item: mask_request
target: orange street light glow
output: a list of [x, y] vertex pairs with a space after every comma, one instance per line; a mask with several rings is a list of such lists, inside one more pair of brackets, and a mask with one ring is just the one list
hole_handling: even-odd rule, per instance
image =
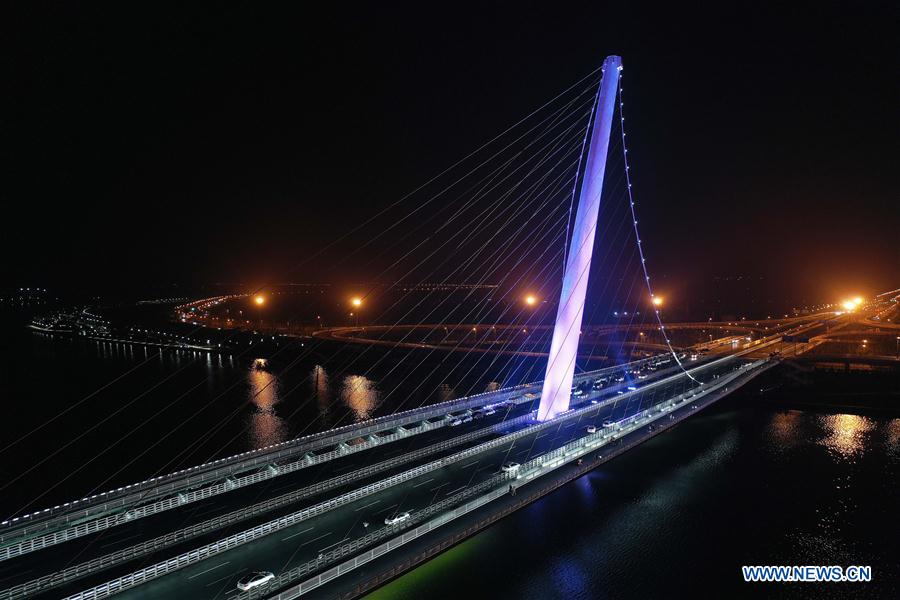
[[863, 298], [858, 296], [853, 299], [853, 304], [857, 306], [863, 303]]
[[652, 298], [652, 302], [654, 306], [660, 306], [663, 304], [663, 300], [660, 296], [655, 296]]
[[353, 306], [359, 307], [362, 303], [362, 299], [358, 297], [354, 297], [351, 302], [352, 302]]
[[264, 296], [260, 295], [258, 295], [254, 297], [254, 301], [257, 305], [261, 305], [264, 304], [265, 300]]
[[528, 295], [525, 299], [526, 304], [530, 305], [534, 305], [537, 301], [536, 297], [532, 295]]
[[855, 302], [849, 300], [842, 303], [843, 308], [849, 312], [849, 311], [853, 311], [856, 307], [857, 306]]

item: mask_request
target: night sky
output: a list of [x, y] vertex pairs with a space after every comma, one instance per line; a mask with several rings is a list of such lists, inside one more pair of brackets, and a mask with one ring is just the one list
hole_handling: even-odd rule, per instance
[[503, 2], [490, 6], [424, 3], [397, 4], [295, 3], [294, 12], [270, 12], [255, 4], [236, 9], [114, 2], [102, 8], [81, 3], [21, 3], [3, 8], [3, 181], [3, 286], [35, 285], [84, 290], [177, 283], [366, 280], [372, 273], [329, 269], [335, 253], [292, 270], [292, 266], [441, 170], [591, 71], [613, 52], [623, 57], [631, 161], [645, 239], [655, 274], [690, 283], [698, 296], [713, 277], [740, 274], [764, 276], [776, 292], [811, 302], [853, 292], [874, 293], [900, 285], [900, 211], [897, 190], [897, 16], [891, 2], [722, 2], [686, 9], [687, 3], [539, 3]]

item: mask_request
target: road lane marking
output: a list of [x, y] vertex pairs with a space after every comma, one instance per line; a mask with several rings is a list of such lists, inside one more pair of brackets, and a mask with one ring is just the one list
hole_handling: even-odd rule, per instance
[[446, 492], [445, 495], [450, 495], [458, 491], [465, 489], [468, 486], [462, 486], [460, 487], [450, 491]]
[[480, 460], [476, 460], [461, 466], [460, 468], [463, 469], [467, 468], [471, 466], [480, 462]]
[[381, 514], [390, 510], [400, 505], [396, 503], [372, 514], [377, 514], [375, 515]]
[[230, 563], [230, 560], [215, 566], [196, 574], [187, 577], [187, 579], [193, 579], [207, 573], [212, 571], [218, 568], [226, 565]]
[[430, 488], [429, 491], [434, 491], [446, 486], [447, 485], [449, 485], [449, 482], [447, 482], [440, 484], [440, 485], [433, 488]]
[[357, 512], [364, 509], [379, 503], [382, 501], [379, 499], [358, 508], [354, 509], [355, 512]]
[[332, 534], [334, 532], [332, 531], [329, 532], [321, 535], [317, 537], [307, 541], [299, 545], [298, 548], [307, 545]]
[[412, 486], [413, 487], [419, 487], [434, 480], [435, 478], [433, 477], [431, 478], [426, 480]]
[[206, 585], [205, 587], [209, 587], [214, 585], [222, 581], [230, 578], [234, 576], [233, 574], [229, 574], [218, 579], [214, 580]]
[[316, 527], [313, 526], [283, 538], [281, 538], [281, 541], [285, 541], [292, 538], [312, 530]]

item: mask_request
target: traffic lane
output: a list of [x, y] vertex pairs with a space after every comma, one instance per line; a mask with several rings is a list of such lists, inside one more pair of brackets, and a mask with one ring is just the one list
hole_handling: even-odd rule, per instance
[[[234, 581], [247, 571], [260, 569], [280, 572], [316, 558], [319, 553], [339, 542], [363, 535], [366, 530], [362, 523], [369, 522], [371, 527], [383, 526], [385, 516], [394, 512], [411, 511], [456, 493], [468, 485], [479, 482], [498, 471], [510, 450], [518, 444], [523, 447], [531, 441], [532, 435], [488, 452], [423, 475], [402, 485], [392, 487], [263, 538], [221, 554], [208, 560], [143, 586], [145, 593], [159, 597], [182, 597], [187, 598], [208, 597], [209, 588], [228, 578], [219, 569], [207, 570], [212, 566], [227, 562]], [[488, 476], [482, 472], [491, 469]]]
[[[107, 530], [90, 539], [85, 537], [79, 549], [78, 561], [83, 562], [133, 545], [173, 530], [217, 516], [251, 503], [262, 501], [294, 489], [364, 466], [366, 457], [374, 463], [380, 459], [372, 459], [373, 452], [386, 460], [402, 452], [419, 450], [419, 443], [404, 445], [405, 439], [376, 448], [348, 456], [350, 469], [345, 466], [332, 469], [320, 469], [313, 477], [260, 491], [253, 495], [247, 494], [223, 495], [187, 506], [184, 511], [169, 511], [119, 527]], [[360, 479], [325, 493], [316, 494], [278, 508], [192, 539], [156, 554], [154, 560], [193, 547], [211, 542], [259, 523], [297, 510], [298, 505], [309, 505], [392, 474], [498, 437], [501, 433], [484, 430], [506, 418], [503, 410], [496, 414], [464, 425], [475, 425], [485, 434], [450, 449], [439, 451], [371, 476]], [[23, 563], [33, 566], [39, 560], [40, 572], [35, 572], [35, 568], [19, 568], [13, 577], [4, 578], [4, 588], [21, 583], [72, 564], [71, 547], [59, 545], [47, 549], [41, 556], [29, 555], [22, 557]], [[112, 572], [121, 573], [126, 563], [122, 563], [113, 570], [83, 579], [99, 583], [111, 576]], [[465, 434], [465, 428], [457, 426], [451, 434]], [[520, 429], [528, 424], [520, 424], [509, 429]], [[337, 464], [337, 459], [321, 466]], [[229, 499], [228, 503], [221, 505], [222, 499]], [[146, 564], [148, 556], [140, 560]], [[398, 444], [404, 447], [390, 449]], [[415, 443], [415, 435], [410, 438]]]
[[[540, 452], [545, 448], [548, 450], [567, 442], [565, 440], [561, 441], [559, 439], [559, 431], [556, 434], [543, 441], [545, 443], [534, 446], [530, 449], [526, 449], [516, 453], [516, 458], [521, 458], [524, 453], [526, 456], [525, 461], [535, 453], [535, 447]], [[639, 410], [642, 403], [643, 403], [648, 394], [641, 394], [630, 398], [622, 408], [622, 415], [630, 414]], [[668, 388], [655, 388], [649, 394], [655, 394], [664, 389], [668, 392]], [[569, 422], [563, 429], [576, 426], [573, 422]], [[351, 455], [351, 457], [360, 457], [364, 456], [364, 452], [357, 455]], [[595, 395], [599, 396], [603, 396], [604, 392], [601, 391]], [[487, 422], [482, 421], [483, 422], [476, 425], [487, 425]], [[639, 382], [643, 385], [646, 383], [650, 383], [650, 381], [645, 382]], [[233, 528], [236, 530], [240, 530], [240, 528]], [[199, 543], [199, 539], [194, 541]], [[455, 493], [455, 487], [452, 491]], [[285, 514], [289, 511], [283, 511]], [[593, 397], [595, 394], [591, 394]], [[402, 441], [398, 441], [400, 444]]]
[[[481, 454], [470, 461], [464, 461], [428, 474], [399, 486], [393, 487], [285, 530], [284, 539], [297, 539], [298, 545], [308, 541], [302, 536], [310, 534], [303, 532], [315, 521], [327, 522], [336, 519], [336, 523], [349, 531], [361, 520], [347, 521], [349, 515], [363, 509], [382, 504], [383, 499], [395, 498], [400, 494], [401, 502], [387, 504], [387, 510], [407, 510], [417, 508], [412, 505], [426, 500], [425, 495], [434, 492], [433, 500], [429, 500], [426, 504], [457, 492], [469, 485], [477, 483], [496, 472], [500, 465], [512, 455], [524, 461], [587, 434], [584, 430], [590, 419], [594, 425], [618, 411], [617, 419], [638, 412], [651, 396], [665, 397], [679, 393], [680, 382], [673, 382], [642, 394], [638, 394], [610, 407], [598, 407], [598, 411], [589, 416], [561, 423], [556, 427], [544, 432], [536, 432], [509, 445]], [[264, 550], [280, 532], [218, 556], [253, 548], [252, 555], [257, 558], [273, 551], [272, 560], [277, 562], [281, 552], [277, 549]], [[180, 575], [186, 586], [190, 580], [205, 586], [208, 582], [202, 563]], [[318, 555], [303, 553], [295, 559], [297, 564], [311, 560]], [[426, 491], [425, 484], [435, 483]], [[216, 573], [216, 582], [222, 578], [220, 574]], [[324, 528], [319, 525], [314, 525], [320, 532]], [[244, 569], [257, 568], [245, 564]], [[351, 539], [349, 532], [342, 539]], [[467, 473], [466, 469], [473, 469], [474, 473]], [[325, 537], [323, 541], [333, 541]], [[291, 568], [292, 563], [283, 568]]]
[[[497, 422], [526, 414], [531, 407], [526, 404], [520, 404], [470, 422], [461, 424], [454, 429], [445, 427], [412, 435], [405, 439], [368, 449], [360, 453], [337, 458], [324, 464], [314, 465], [293, 473], [255, 485], [239, 488], [231, 492], [189, 504], [182, 508], [156, 514], [101, 532], [95, 536], [85, 536], [80, 555], [87, 559], [125, 548], [139, 541], [139, 537], [153, 537], [163, 532], [185, 526], [193, 521], [213, 518], [231, 511], [240, 506], [268, 499], [287, 489], [295, 489], [351, 471], [364, 465], [378, 462], [428, 446]], [[130, 529], [154, 533], [145, 535], [119, 532]], [[52, 565], [56, 562], [52, 554], [42, 561], [44, 565]], [[603, 372], [616, 372], [619, 367], [611, 367]]]
[[[217, 564], [227, 561], [235, 582], [243, 573], [259, 569], [281, 572], [312, 560], [332, 546], [365, 534], [364, 522], [369, 522], [371, 527], [382, 526], [385, 515], [423, 508], [487, 479], [497, 473], [501, 464], [515, 455], [522, 462], [587, 434], [584, 429], [589, 422], [609, 417], [614, 407], [599, 407], [595, 415], [562, 423], [546, 432], [538, 432], [479, 455], [421, 476], [402, 485], [393, 487], [223, 554], [207, 561]], [[209, 566], [202, 563], [177, 574], [177, 586], [170, 588], [171, 581], [147, 584], [160, 588], [160, 592], [175, 593], [176, 587], [181, 597], [198, 597], [211, 586], [229, 578], [216, 570], [208, 571]], [[630, 413], [637, 412], [640, 401], [630, 403]], [[620, 409], [627, 410], [625, 402]]]
[[[320, 475], [312, 481], [308, 479], [298, 485], [306, 484], [340, 474], [341, 472], [363, 467], [363, 461], [367, 459], [377, 463], [377, 459], [373, 459], [373, 453], [384, 459], [402, 452], [418, 450], [420, 440], [424, 442], [423, 438], [415, 439], [419, 436], [411, 436], [409, 445], [402, 440], [345, 457], [345, 461], [338, 459], [331, 461], [325, 465], [332, 465], [332, 469], [324, 469], [319, 471]], [[492, 419], [486, 418], [463, 425], [476, 425], [482, 428], [492, 425]], [[213, 515], [204, 514], [203, 507], [199, 507], [189, 514], [189, 520], [201, 516], [208, 518]], [[478, 440], [459, 446], [455, 451], [462, 449], [467, 445], [472, 445], [483, 442], [499, 434], [488, 434]], [[272, 488], [272, 496], [288, 488], [295, 488], [298, 484], [290, 482], [285, 485]], [[447, 433], [445, 437], [449, 439], [453, 434], [465, 434], [465, 427], [458, 427], [456, 431], [449, 431], [446, 427], [439, 430]], [[419, 463], [434, 459], [433, 454], [427, 458], [423, 457], [420, 461], [412, 461], [405, 464], [407, 468]], [[586, 398], [605, 397], [611, 395], [606, 391], [597, 391]], [[214, 506], [212, 512], [225, 512], [233, 507], [229, 506], [222, 508]], [[517, 429], [526, 425], [522, 425], [518, 427], [510, 427], [508, 431]], [[628, 402], [635, 402], [636, 398], [631, 398]], [[519, 410], [518, 413], [525, 414], [525, 410]], [[265, 498], [260, 495], [255, 501]], [[396, 445], [403, 445], [399, 448], [392, 448]], [[586, 399], [581, 404], [585, 404], [590, 400]], [[652, 381], [640, 382], [644, 385]], [[340, 465], [341, 462], [348, 462], [347, 464]], [[501, 415], [500, 420], [506, 417]], [[656, 388], [652, 391], [656, 394]]]
[[[371, 511], [374, 517], [381, 518], [385, 513], [412, 512], [479, 483], [498, 473], [500, 465], [514, 457], [524, 462], [583, 436], [587, 435], [586, 427], [608, 418], [622, 418], [635, 414], [646, 407], [651, 392], [647, 392], [628, 399], [613, 406], [599, 407], [597, 411], [560, 424], [548, 430], [538, 432], [497, 448], [423, 476], [391, 489], [384, 497], [394, 500], [401, 498], [399, 502], [390, 503], [385, 509], [381, 499], [372, 499], [365, 502], [359, 501], [351, 508], [356, 511]], [[282, 570], [287, 570], [311, 560], [334, 545], [352, 539], [349, 533], [337, 541], [319, 548], [317, 552], [296, 553], [283, 565]], [[677, 381], [651, 391], [662, 401], [681, 393], [683, 386]], [[730, 368], [721, 368], [714, 371], [719, 373], [734, 370]], [[373, 511], [372, 507], [383, 507], [378, 511]], [[341, 523], [346, 526], [350, 522], [345, 520]], [[351, 523], [349, 531], [354, 530]]]
[[[351, 460], [348, 465], [337, 467], [338, 461], [331, 461], [323, 466], [335, 463], [335, 469], [319, 469], [314, 476], [263, 490], [251, 495], [247, 493], [216, 497], [190, 505], [183, 512], [169, 511], [120, 527], [107, 530], [93, 539], [85, 539], [79, 550], [79, 562], [139, 543], [142, 538], [152, 538], [169, 531], [220, 515], [243, 506], [271, 498], [292, 489], [296, 489], [367, 465], [366, 457], [374, 463], [406, 452], [420, 449], [418, 443], [406, 444], [404, 439], [399, 441], [346, 457]], [[322, 494], [312, 495], [269, 512], [273, 515], [292, 513], [298, 504], [311, 505], [317, 501], [360, 486], [367, 482], [381, 479], [391, 473], [404, 471], [412, 467], [487, 441], [503, 434], [486, 430], [498, 419], [486, 419], [472, 421], [485, 434], [450, 449], [439, 451], [371, 476], [358, 479], [351, 483]], [[71, 563], [71, 549], [62, 545], [48, 548], [39, 558], [43, 572], [48, 573]], [[205, 541], [213, 541], [230, 533], [240, 531], [249, 526], [251, 519], [192, 539], [192, 543], [198, 545]], [[4, 581], [5, 586], [21, 583], [37, 576], [31, 569], [22, 569], [19, 574], [21, 581]], [[252, 520], [257, 523], [265, 520], [262, 515], [255, 515]], [[465, 428], [457, 427], [452, 433], [466, 434]], [[528, 425], [521, 424], [509, 429], [517, 429]], [[228, 503], [222, 504], [222, 500], [228, 498]], [[399, 444], [403, 447], [389, 449]], [[416, 442], [414, 435], [409, 440]], [[137, 528], [137, 533], [128, 530]], [[34, 558], [26, 555], [25, 560]]]

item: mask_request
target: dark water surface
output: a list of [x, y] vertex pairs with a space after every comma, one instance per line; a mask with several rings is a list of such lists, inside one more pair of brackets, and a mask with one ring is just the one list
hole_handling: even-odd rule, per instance
[[[461, 596], [504, 598], [812, 598], [900, 598], [900, 418], [776, 409], [751, 405], [751, 396], [740, 393], [503, 520], [372, 594], [371, 599], [457, 598]], [[873, 583], [795, 584], [744, 584], [740, 565], [872, 565]]]

